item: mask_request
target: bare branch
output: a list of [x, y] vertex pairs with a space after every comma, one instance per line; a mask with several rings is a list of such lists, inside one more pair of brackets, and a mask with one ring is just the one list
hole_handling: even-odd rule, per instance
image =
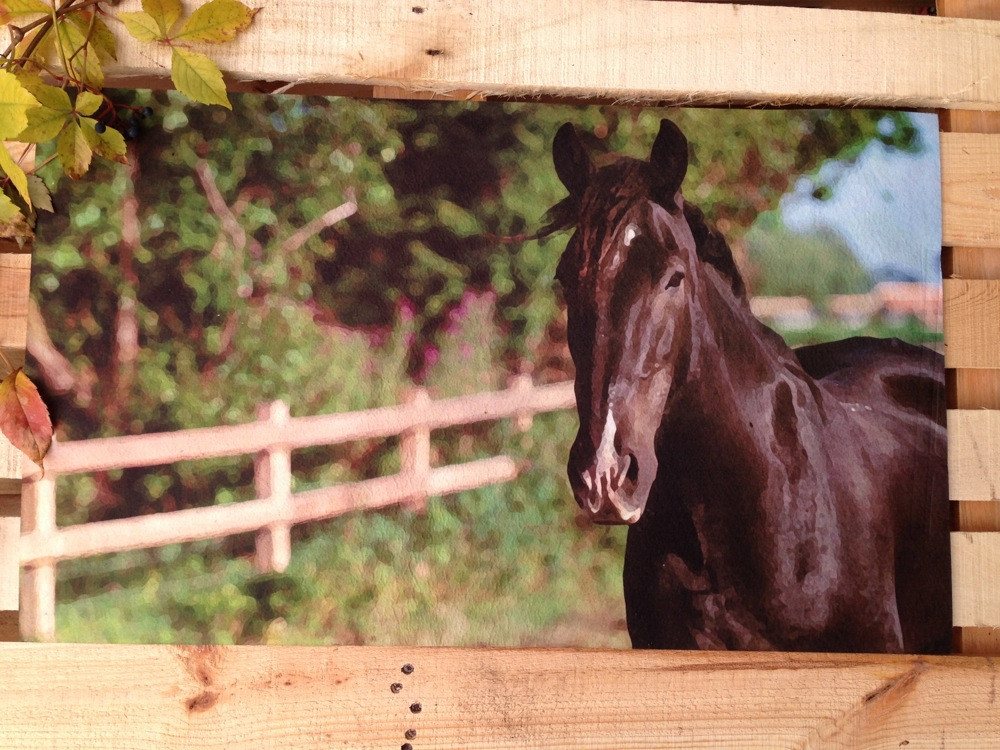
[[219, 189], [209, 166], [205, 161], [199, 161], [195, 167], [195, 171], [201, 183], [210, 207], [219, 220], [223, 230], [229, 237], [238, 253], [242, 253], [249, 243], [251, 251], [255, 257], [263, 257], [263, 249], [257, 241], [249, 236], [225, 201]]
[[298, 229], [283, 242], [280, 247], [281, 256], [284, 257], [297, 250], [309, 239], [324, 229], [350, 217], [357, 212], [357, 204], [353, 201], [347, 201], [332, 209]]

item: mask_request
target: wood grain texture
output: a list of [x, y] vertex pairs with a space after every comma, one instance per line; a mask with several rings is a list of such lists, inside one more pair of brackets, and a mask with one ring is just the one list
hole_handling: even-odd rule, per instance
[[961, 627], [1000, 627], [1000, 533], [952, 532], [953, 625]]
[[[0, 641], [17, 640], [19, 569], [20, 505], [19, 500], [22, 454], [0, 434], [0, 493], [0, 547]], [[0, 344], [6, 358], [13, 366], [20, 366], [24, 357], [27, 317], [27, 303], [31, 256], [14, 242], [0, 239]], [[4, 364], [2, 375], [8, 374]]]
[[1000, 411], [984, 410], [948, 410], [948, 426], [949, 498], [954, 501], [1000, 501]]
[[943, 244], [993, 247], [1000, 246], [1000, 154], [1000, 135], [969, 133], [943, 133], [941, 139], [943, 222]]
[[3, 747], [178, 748], [398, 748], [413, 729], [413, 748], [560, 748], [850, 748], [995, 748], [1000, 741], [995, 664], [987, 658], [684, 652], [661, 652], [325, 647], [195, 647], [8, 644], [0, 647], [0, 670], [18, 677], [5, 686], [0, 712], [0, 743]]
[[946, 366], [953, 368], [1000, 368], [1000, 280], [982, 280], [944, 279], [944, 329]]
[[[1000, 79], [992, 73], [1000, 64], [1000, 39], [992, 22], [880, 13], [679, 2], [552, 0], [527, 4], [396, 0], [373, 4], [364, 0], [285, 0], [265, 5], [266, 22], [257, 23], [234, 44], [212, 51], [235, 87], [257, 87], [257, 82], [359, 84], [443, 93], [459, 90], [502, 95], [579, 95], [688, 103], [815, 103], [886, 106], [1000, 108]], [[122, 38], [118, 65], [108, 68], [108, 86], [164, 85], [167, 58]], [[129, 0], [123, 7], [139, 6], [137, 0]]]

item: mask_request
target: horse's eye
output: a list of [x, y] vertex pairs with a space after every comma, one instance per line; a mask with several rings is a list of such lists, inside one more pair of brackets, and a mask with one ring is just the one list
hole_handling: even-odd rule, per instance
[[682, 271], [675, 271], [665, 285], [665, 289], [669, 289], [674, 288], [679, 286], [685, 275]]

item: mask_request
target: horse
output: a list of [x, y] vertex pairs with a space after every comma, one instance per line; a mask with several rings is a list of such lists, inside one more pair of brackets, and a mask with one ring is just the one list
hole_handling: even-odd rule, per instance
[[647, 161], [623, 157], [595, 167], [572, 124], [562, 125], [552, 143], [555, 172], [570, 195], [552, 209], [549, 231], [574, 229], [555, 272], [565, 298], [579, 428], [569, 453], [568, 474], [575, 501], [596, 524], [628, 524], [623, 576], [627, 626], [633, 648], [943, 653], [951, 644], [950, 556], [943, 358], [932, 350], [893, 339], [859, 337], [794, 349], [752, 314], [745, 285], [727, 241], [681, 193], [689, 158], [689, 143], [675, 123], [663, 119]]

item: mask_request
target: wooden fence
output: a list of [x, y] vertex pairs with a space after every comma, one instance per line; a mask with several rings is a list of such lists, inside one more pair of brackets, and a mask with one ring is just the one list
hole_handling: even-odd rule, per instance
[[[58, 561], [256, 532], [255, 565], [261, 571], [282, 571], [290, 562], [292, 525], [404, 503], [421, 510], [429, 498], [509, 481], [519, 475], [518, 463], [504, 455], [435, 468], [430, 460], [432, 430], [512, 417], [520, 430], [529, 428], [533, 415], [568, 408], [574, 404], [572, 382], [535, 386], [528, 376], [517, 376], [508, 389], [433, 401], [423, 388], [412, 389], [401, 405], [348, 413], [292, 418], [286, 404], [278, 400], [261, 408], [256, 422], [227, 426], [57, 443], [45, 460], [45, 473], [24, 484], [20, 561], [23, 567], [21, 595], [21, 629], [25, 637], [49, 641], [55, 634], [56, 565]], [[256, 499], [226, 505], [202, 507], [58, 528], [56, 522], [56, 484], [59, 476], [253, 453]], [[290, 458], [293, 449], [399, 436], [400, 440], [400, 471], [393, 475], [294, 493]]]

